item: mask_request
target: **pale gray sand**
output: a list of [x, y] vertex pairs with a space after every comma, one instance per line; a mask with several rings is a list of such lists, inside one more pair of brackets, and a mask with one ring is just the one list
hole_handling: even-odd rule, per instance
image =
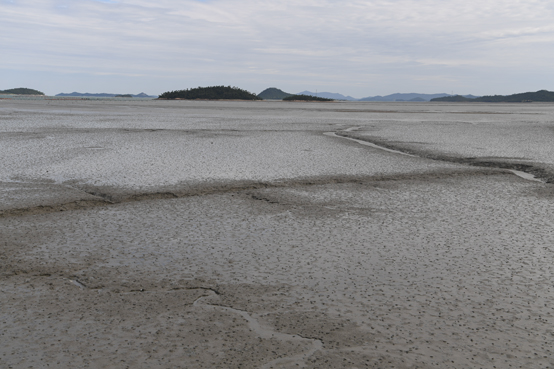
[[[61, 106], [50, 114], [47, 106], [35, 106], [41, 121], [16, 103], [0, 111], [3, 134], [0, 138], [15, 153], [18, 139], [34, 154], [22, 154], [19, 163], [12, 154], [6, 156], [11, 164], [1, 169], [3, 215], [0, 219], [1, 294], [0, 323], [0, 367], [36, 367], [253, 368], [287, 367], [347, 368], [548, 368], [553, 367], [553, 219], [551, 211], [554, 193], [549, 184], [527, 181], [508, 172], [404, 156], [325, 136], [323, 132], [376, 124], [384, 115], [425, 119], [437, 112], [379, 113], [375, 121], [368, 120], [367, 112], [336, 112], [329, 109], [415, 110], [447, 108], [430, 104], [246, 104], [191, 102], [170, 109], [153, 102], [151, 106], [86, 104], [69, 119]], [[116, 127], [138, 125], [144, 128], [178, 127], [181, 112], [187, 133], [133, 132], [126, 142], [121, 131], [107, 134], [99, 117], [124, 115]], [[139, 148], [134, 155], [87, 153], [85, 145], [98, 145], [102, 139], [111, 150]], [[42, 123], [71, 126], [53, 129], [53, 146], [39, 142], [48, 138], [27, 139], [16, 132], [43, 134], [50, 128]], [[162, 152], [153, 176], [148, 161], [136, 159], [146, 150], [148, 158]], [[227, 116], [236, 131], [230, 135], [213, 123]], [[202, 166], [193, 155], [180, 155], [180, 144], [208, 158]], [[156, 189], [171, 190], [177, 198], [155, 199]], [[224, 166], [205, 146], [217, 143]], [[102, 203], [102, 195], [129, 201], [117, 204]], [[479, 110], [506, 108], [502, 105], [479, 106]], [[23, 127], [16, 126], [18, 114], [25, 115]], [[317, 155], [303, 155], [300, 147], [316, 151]], [[51, 163], [32, 164], [34, 156]], [[81, 168], [78, 164], [97, 163], [93, 168]], [[189, 130], [201, 131], [196, 142]], [[55, 173], [40, 171], [46, 165]], [[8, 210], [19, 209], [18, 217]]]

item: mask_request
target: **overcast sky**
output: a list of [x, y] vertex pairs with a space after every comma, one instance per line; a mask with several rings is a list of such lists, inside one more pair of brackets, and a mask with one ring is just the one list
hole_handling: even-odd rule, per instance
[[401, 92], [478, 94], [508, 94], [543, 89], [554, 90], [554, 1], [546, 0], [203, 0], [0, 0], [0, 90], [17, 87], [35, 88], [49, 94], [64, 92], [160, 93], [171, 90], [214, 85], [233, 85], [258, 93], [268, 87], [276, 87], [292, 94], [303, 90], [337, 92], [357, 98]]

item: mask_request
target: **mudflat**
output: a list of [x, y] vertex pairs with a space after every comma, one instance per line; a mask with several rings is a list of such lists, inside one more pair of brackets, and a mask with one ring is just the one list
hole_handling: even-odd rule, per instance
[[0, 339], [0, 367], [117, 368], [554, 368], [554, 284], [553, 179], [554, 167], [554, 104], [320, 103], [189, 101], [1, 101], [0, 106]]

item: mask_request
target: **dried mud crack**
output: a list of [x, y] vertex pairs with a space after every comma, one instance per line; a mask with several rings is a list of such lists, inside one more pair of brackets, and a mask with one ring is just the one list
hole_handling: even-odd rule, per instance
[[239, 315], [246, 320], [251, 331], [255, 332], [257, 336], [263, 339], [274, 339], [285, 342], [311, 342], [311, 348], [304, 352], [296, 355], [278, 358], [271, 361], [261, 366], [260, 369], [269, 369], [283, 365], [294, 365], [298, 366], [316, 352], [323, 349], [323, 343], [320, 339], [303, 337], [299, 335], [295, 334], [282, 333], [268, 327], [261, 325], [259, 321], [246, 311], [225, 306], [207, 303], [203, 300], [219, 295], [213, 289], [207, 289], [208, 295], [199, 297], [192, 305], [206, 309], [215, 309]]
[[[330, 184], [341, 184], [356, 183], [360, 184], [389, 181], [424, 180], [462, 176], [503, 175], [510, 174], [498, 168], [489, 167], [485, 169], [478, 169], [470, 170], [466, 169], [454, 170], [435, 170], [424, 173], [364, 176], [326, 176], [314, 178], [307, 178], [279, 180], [268, 182], [253, 182], [242, 181], [238, 183], [207, 185], [203, 185], [170, 191], [151, 192], [113, 195], [101, 192], [88, 190], [82, 191], [100, 198], [96, 200], [79, 200], [53, 205], [46, 205], [0, 210], [0, 218], [45, 214], [75, 210], [82, 210], [92, 208], [110, 206], [125, 203], [153, 200], [172, 199], [231, 193], [241, 193], [246, 191], [276, 188], [290, 188], [308, 186], [316, 186]], [[275, 203], [275, 201], [255, 195], [248, 195], [254, 200]]]

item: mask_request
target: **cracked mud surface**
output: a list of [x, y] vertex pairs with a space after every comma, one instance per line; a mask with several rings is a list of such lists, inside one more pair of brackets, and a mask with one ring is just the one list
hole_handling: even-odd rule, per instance
[[[95, 102], [0, 102], [0, 141], [5, 160], [0, 170], [0, 367], [177, 368], [553, 368], [554, 313], [552, 184], [523, 180], [497, 165], [483, 168], [465, 164], [468, 159], [512, 164], [523, 163], [551, 174], [550, 147], [528, 147], [513, 136], [534, 119], [529, 135], [554, 135], [551, 104], [515, 105], [366, 104], [303, 104], [200, 102], [99, 103]], [[324, 134], [334, 132], [386, 145], [430, 158], [407, 157]], [[495, 140], [481, 157], [472, 151], [488, 134]], [[444, 149], [440, 136], [463, 132]], [[512, 127], [499, 139], [499, 127]], [[419, 132], [431, 132], [443, 132], [426, 138]], [[439, 160], [441, 155], [458, 161]]]

